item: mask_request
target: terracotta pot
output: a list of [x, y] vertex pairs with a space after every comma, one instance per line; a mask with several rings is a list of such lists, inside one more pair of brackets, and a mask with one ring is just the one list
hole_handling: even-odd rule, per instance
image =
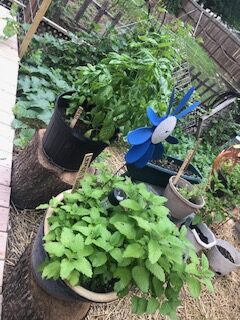
[[205, 243], [200, 237], [196, 229], [188, 228], [188, 230], [186, 236], [188, 240], [192, 243], [195, 249], [196, 253], [200, 252], [205, 249], [209, 249], [216, 245], [217, 242], [215, 236], [212, 231], [208, 228], [206, 224], [202, 223], [196, 225], [197, 227], [208, 240], [209, 243]]
[[[240, 252], [228, 242], [220, 239], [217, 239], [217, 245], [213, 247], [207, 252], [207, 255], [211, 269], [219, 275], [226, 275], [233, 271], [235, 269], [240, 266]], [[218, 247], [217, 246], [220, 246], [227, 250], [232, 257], [234, 261], [234, 263], [232, 262], [228, 259], [220, 252]]]
[[[172, 176], [169, 180], [169, 182], [164, 192], [164, 196], [168, 199], [167, 203], [165, 205], [170, 211], [171, 216], [175, 217], [173, 218], [181, 219], [195, 212], [204, 206], [205, 202], [202, 196], [198, 198], [198, 202], [197, 204], [193, 203], [186, 199], [178, 192], [176, 188], [173, 184], [173, 179], [175, 179], [175, 176]], [[182, 178], [180, 178], [177, 185], [180, 187], [187, 187], [190, 191], [193, 187], [192, 184]]]
[[[53, 213], [53, 209], [48, 207], [45, 217], [44, 222], [42, 227], [41, 225], [38, 232], [41, 236], [42, 231], [42, 236], [40, 237], [36, 237], [34, 244], [34, 251], [39, 253], [37, 255], [33, 253], [32, 262], [34, 275], [39, 285], [46, 291], [50, 294], [58, 298], [65, 300], [77, 300], [88, 301], [92, 302], [105, 303], [113, 301], [118, 299], [116, 292], [103, 293], [99, 293], [93, 292], [81, 286], [71, 286], [67, 281], [57, 280], [50, 280], [42, 279], [40, 274], [37, 270], [39, 265], [48, 257], [47, 253], [44, 251], [42, 237], [44, 235], [49, 234], [49, 228], [48, 219]], [[60, 193], [56, 198], [61, 202], [64, 198], [63, 193]], [[64, 192], [71, 192], [71, 190], [68, 190]]]

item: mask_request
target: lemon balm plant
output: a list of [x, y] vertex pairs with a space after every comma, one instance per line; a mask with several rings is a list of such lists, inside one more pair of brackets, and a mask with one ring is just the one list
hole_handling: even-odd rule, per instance
[[[104, 293], [114, 291], [121, 297], [127, 295], [129, 291], [138, 293], [132, 293], [132, 311], [137, 314], [148, 313], [153, 313], [158, 310], [163, 314], [175, 318], [176, 309], [180, 303], [179, 292], [186, 282], [193, 297], [197, 297], [200, 293], [202, 283], [212, 290], [211, 280], [213, 273], [209, 271], [207, 257], [198, 258], [186, 238], [186, 231], [184, 227], [179, 231], [175, 225], [168, 219], [168, 209], [163, 205], [167, 199], [148, 192], [144, 184], [134, 184], [127, 178], [114, 176], [99, 164], [97, 175], [86, 175], [78, 191], [74, 193], [65, 192], [61, 198], [54, 198], [49, 202], [51, 213], [47, 220], [48, 230], [44, 237], [44, 250], [48, 254], [48, 258], [41, 266], [42, 277], [48, 279], [61, 279], [74, 291], [79, 293], [79, 288], [83, 287], [90, 291]], [[103, 205], [104, 200], [113, 188], [121, 188], [128, 197], [117, 206], [107, 209]], [[39, 207], [47, 209], [48, 205], [43, 205]], [[136, 286], [138, 290], [131, 291]]]

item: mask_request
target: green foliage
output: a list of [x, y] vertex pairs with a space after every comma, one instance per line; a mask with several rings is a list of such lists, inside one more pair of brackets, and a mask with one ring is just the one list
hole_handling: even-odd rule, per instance
[[17, 20], [18, 5], [14, 3], [13, 3], [10, 10], [10, 17], [4, 18], [2, 19], [6, 21], [6, 24], [3, 29], [3, 36], [1, 36], [1, 39], [5, 40], [9, 38], [10, 38], [18, 33], [20, 26], [20, 25]]
[[[142, 293], [142, 297], [132, 296], [132, 311], [138, 314], [153, 313], [157, 310], [164, 314], [174, 317], [179, 302], [179, 292], [184, 283], [188, 284], [191, 293], [195, 298], [200, 292], [202, 283], [210, 287], [213, 274], [209, 269], [205, 258], [199, 259], [186, 238], [186, 228], [180, 230], [167, 218], [168, 210], [164, 207], [165, 199], [147, 191], [144, 184], [132, 184], [129, 178], [114, 176], [102, 165], [97, 164], [98, 174], [85, 176], [78, 191], [74, 194], [64, 193], [64, 201], [52, 200], [53, 215], [48, 220], [50, 231], [44, 238], [44, 247], [50, 258], [42, 265], [42, 276], [46, 278], [63, 279], [75, 285], [81, 285], [95, 291], [109, 290], [109, 283], [113, 283], [114, 290], [121, 296], [126, 295], [134, 284]], [[102, 203], [109, 193], [115, 187], [123, 189], [127, 196], [127, 200], [122, 201], [119, 206], [106, 210]]]
[[151, 105], [160, 113], [165, 112], [172, 86], [172, 75], [173, 67], [180, 59], [174, 44], [174, 38], [168, 33], [163, 33], [147, 32], [146, 34], [133, 36], [122, 54], [111, 52], [95, 66], [90, 64], [86, 66], [78, 68], [78, 79], [76, 83], [77, 92], [72, 97], [69, 111], [72, 115], [81, 104], [86, 103], [92, 107], [91, 112], [85, 112], [82, 119], [88, 126], [87, 130], [92, 129], [91, 136], [92, 139], [107, 141], [111, 138], [118, 127], [122, 128], [124, 136], [130, 129], [147, 124], [147, 120], [145, 114], [146, 106]]

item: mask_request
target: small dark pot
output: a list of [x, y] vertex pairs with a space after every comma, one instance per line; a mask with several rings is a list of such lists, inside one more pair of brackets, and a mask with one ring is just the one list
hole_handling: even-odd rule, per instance
[[108, 146], [106, 143], [99, 141], [93, 141], [85, 137], [82, 133], [79, 128], [72, 128], [66, 123], [65, 118], [65, 112], [69, 105], [69, 100], [63, 97], [65, 96], [73, 94], [73, 92], [67, 92], [69, 93], [64, 93], [57, 98], [55, 104], [55, 109], [50, 122], [45, 133], [43, 140], [43, 149], [48, 159], [56, 165], [66, 170], [71, 171], [77, 171], [82, 163], [85, 154], [89, 153], [93, 153], [92, 161]]
[[[126, 175], [132, 178], [132, 179], [158, 186], [165, 188], [168, 184], [170, 177], [175, 175], [178, 173], [160, 166], [150, 163], [149, 163], [143, 168], [138, 168], [132, 164], [127, 164], [127, 170]], [[192, 171], [191, 172], [198, 177], [183, 175], [182, 178], [183, 178], [192, 184], [197, 184], [201, 182], [202, 178], [200, 173], [191, 163], [188, 167], [188, 171]], [[183, 161], [176, 158], [171, 157], [167, 157], [168, 160], [175, 163], [179, 166], [182, 166]]]
[[66, 285], [64, 281], [60, 280], [50, 280], [42, 279], [41, 275], [38, 270], [39, 266], [48, 258], [48, 256], [43, 247], [43, 238], [44, 234], [43, 227], [43, 221], [39, 227], [35, 240], [33, 244], [31, 260], [32, 264], [32, 269], [34, 277], [39, 286], [46, 292], [50, 295], [58, 299], [66, 301], [88, 301], [74, 292], [70, 287]]

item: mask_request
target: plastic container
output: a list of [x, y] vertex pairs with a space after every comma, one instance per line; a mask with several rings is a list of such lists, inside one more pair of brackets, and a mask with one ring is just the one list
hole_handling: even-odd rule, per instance
[[[68, 283], [64, 281], [60, 280], [50, 280], [42, 279], [41, 275], [39, 272], [39, 267], [45, 260], [48, 256], [43, 247], [43, 236], [48, 234], [49, 230], [48, 219], [53, 213], [53, 208], [48, 208], [46, 212], [44, 222], [40, 225], [35, 239], [33, 244], [31, 260], [32, 264], [33, 274], [37, 283], [42, 289], [55, 298], [60, 299], [67, 301], [85, 301], [104, 303], [113, 301], [118, 299], [116, 292], [103, 293], [99, 293], [93, 292], [80, 286], [72, 286]], [[63, 193], [60, 193], [57, 197], [58, 200], [62, 201], [64, 197]], [[71, 190], [67, 190], [69, 191], [64, 192], [71, 192]]]
[[[217, 238], [217, 242], [216, 246], [212, 247], [207, 253], [208, 261], [209, 259], [209, 264], [212, 270], [219, 275], [227, 275], [238, 267], [240, 267], [240, 252], [228, 242]], [[222, 247], [229, 252], [234, 261], [234, 263], [232, 262], [223, 255], [219, 250], [218, 246]]]
[[[130, 177], [134, 180], [137, 180], [151, 184], [165, 188], [167, 185], [171, 176], [177, 175], [177, 172], [168, 169], [151, 163], [149, 163], [143, 168], [138, 168], [133, 164], [127, 164], [127, 170], [126, 175]], [[198, 170], [194, 166], [190, 164], [187, 170], [191, 172], [196, 176], [192, 176], [182, 175], [183, 178], [188, 181], [192, 184], [197, 184], [202, 182], [202, 176]], [[167, 160], [173, 162], [179, 166], [182, 166], [183, 161], [173, 157], [167, 157]]]
[[[172, 176], [169, 180], [169, 182], [164, 192], [164, 196], [168, 199], [167, 203], [165, 205], [170, 211], [171, 216], [178, 219], [181, 219], [195, 212], [204, 206], [205, 202], [203, 198], [204, 197], [199, 197], [198, 202], [197, 204], [193, 203], [186, 199], [178, 192], [176, 188], [173, 184], [173, 180], [176, 176]], [[181, 187], [186, 187], [190, 189], [192, 188], [192, 187], [191, 183], [182, 178], [180, 178], [177, 184]]]
[[195, 249], [196, 253], [200, 252], [205, 249], [206, 250], [210, 249], [211, 248], [216, 245], [217, 241], [216, 242], [216, 238], [212, 231], [208, 228], [206, 224], [202, 223], [198, 224], [196, 226], [208, 240], [208, 243], [205, 243], [200, 237], [196, 229], [192, 228], [188, 228], [188, 230], [186, 236], [188, 240], [192, 243]]
[[74, 92], [62, 93], [56, 100], [54, 112], [51, 119], [43, 138], [43, 148], [44, 152], [48, 159], [56, 165], [66, 170], [71, 171], [77, 171], [82, 163], [85, 154], [89, 153], [93, 153], [92, 161], [108, 146], [106, 143], [99, 141], [93, 141], [85, 137], [82, 133], [79, 128], [72, 128], [66, 123], [65, 118], [65, 111], [69, 105], [69, 100], [63, 97], [68, 95], [70, 95]]

